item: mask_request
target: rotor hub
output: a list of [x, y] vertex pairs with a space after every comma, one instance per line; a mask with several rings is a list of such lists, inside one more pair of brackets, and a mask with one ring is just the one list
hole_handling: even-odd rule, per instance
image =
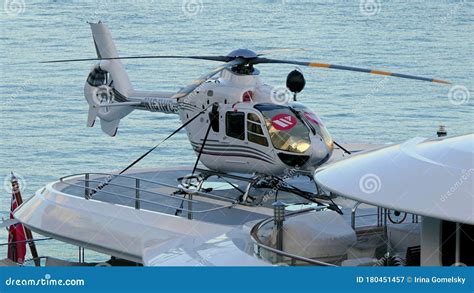
[[258, 57], [256, 53], [254, 51], [247, 49], [241, 49], [243, 48], [232, 51], [227, 56], [227, 57], [238, 58], [250, 59]]

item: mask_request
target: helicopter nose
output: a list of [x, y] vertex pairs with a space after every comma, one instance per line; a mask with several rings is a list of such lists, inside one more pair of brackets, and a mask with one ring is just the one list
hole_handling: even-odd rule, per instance
[[327, 144], [324, 141], [319, 135], [316, 135], [311, 137], [311, 154], [309, 162], [310, 167], [316, 168], [317, 167], [322, 164], [328, 160], [332, 152], [332, 150], [328, 148]]

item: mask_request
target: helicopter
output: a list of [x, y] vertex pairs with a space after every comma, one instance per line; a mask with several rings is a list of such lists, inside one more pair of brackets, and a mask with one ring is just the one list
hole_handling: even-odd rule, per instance
[[[377, 70], [323, 63], [273, 59], [267, 58], [249, 49], [238, 49], [221, 56], [138, 56], [120, 57], [107, 26], [100, 22], [90, 24], [97, 58], [45, 61], [44, 63], [64, 62], [97, 61], [88, 75], [84, 88], [84, 94], [89, 106], [87, 126], [92, 128], [99, 117], [102, 131], [111, 136], [116, 136], [120, 120], [135, 110], [141, 110], [178, 115], [186, 132], [191, 145], [197, 156], [193, 174], [199, 161], [203, 164], [211, 174], [258, 174], [262, 176], [281, 176], [290, 168], [312, 175], [314, 171], [331, 157], [335, 144], [348, 153], [350, 153], [333, 140], [321, 118], [309, 108], [296, 100], [297, 94], [303, 90], [306, 82], [301, 70], [295, 69], [288, 74], [286, 83], [287, 89], [282, 90], [264, 83], [255, 64], [286, 64], [316, 68], [323, 68], [358, 72], [445, 84], [450, 82], [436, 79]], [[199, 77], [177, 92], [148, 92], [135, 90], [121, 61], [125, 59], [159, 59], [180, 58], [214, 61], [222, 63], [209, 72]]]

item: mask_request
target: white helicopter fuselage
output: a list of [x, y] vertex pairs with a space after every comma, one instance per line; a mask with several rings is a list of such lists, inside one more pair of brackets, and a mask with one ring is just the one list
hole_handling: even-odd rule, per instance
[[[206, 114], [189, 124], [186, 129], [189, 140], [197, 155], [201, 152], [200, 161], [209, 169], [223, 172], [254, 173], [280, 175], [285, 173], [292, 169], [313, 171], [321, 164], [329, 159], [332, 152], [332, 140], [319, 119], [312, 111], [300, 104], [283, 99], [279, 102], [278, 94], [290, 97], [288, 93], [277, 93], [283, 89], [276, 89], [262, 82], [256, 69], [254, 74], [248, 75], [239, 74], [225, 69], [218, 78], [208, 80], [192, 93], [182, 100], [178, 111], [183, 124], [196, 114], [214, 103], [218, 103], [218, 121], [210, 122], [210, 116]], [[299, 120], [296, 115], [289, 110], [290, 106], [298, 110], [310, 119]], [[315, 123], [314, 128], [325, 130], [312, 133], [305, 123]], [[210, 126], [210, 130], [206, 140], [205, 134]]]

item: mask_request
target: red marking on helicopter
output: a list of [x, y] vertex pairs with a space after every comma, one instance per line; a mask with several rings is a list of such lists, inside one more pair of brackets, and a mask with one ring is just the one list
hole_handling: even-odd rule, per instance
[[304, 112], [305, 119], [306, 117], [307, 119], [315, 124], [322, 126], [324, 125], [322, 123], [315, 114], [308, 112]]
[[297, 123], [297, 119], [291, 115], [286, 114], [282, 113], [283, 114], [279, 114], [272, 118], [272, 124], [275, 129], [280, 130], [289, 130], [294, 127]]
[[244, 92], [242, 96], [242, 101], [245, 102], [251, 102], [253, 97], [253, 92], [249, 90], [249, 91]]

